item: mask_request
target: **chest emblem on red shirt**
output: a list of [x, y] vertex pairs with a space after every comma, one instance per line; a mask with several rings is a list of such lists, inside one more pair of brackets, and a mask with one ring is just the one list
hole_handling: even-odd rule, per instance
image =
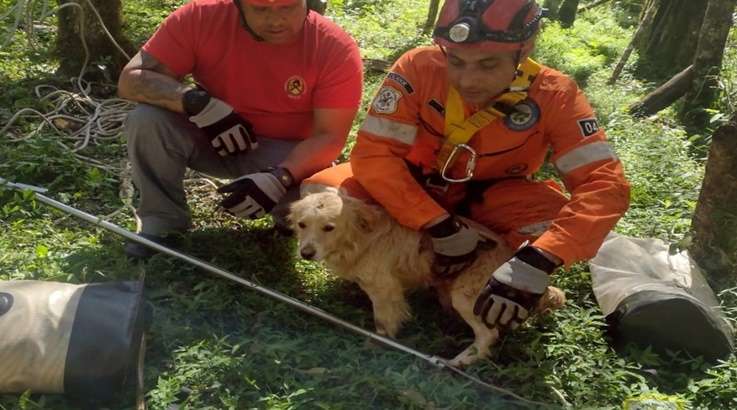
[[372, 104], [372, 107], [375, 112], [381, 114], [394, 114], [397, 110], [399, 101], [402, 97], [402, 93], [393, 87], [389, 86], [383, 86], [377, 94]]
[[525, 100], [515, 106], [515, 111], [506, 116], [504, 120], [505, 125], [510, 129], [514, 131], [524, 131], [533, 127], [540, 120], [540, 110], [536, 103], [530, 100]]
[[291, 77], [286, 81], [285, 86], [285, 90], [290, 98], [299, 98], [305, 93], [306, 89], [306, 81], [300, 76], [296, 75]]

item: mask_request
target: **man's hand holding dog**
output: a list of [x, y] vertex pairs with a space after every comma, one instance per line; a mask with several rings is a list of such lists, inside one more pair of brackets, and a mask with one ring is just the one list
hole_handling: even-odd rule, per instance
[[197, 125], [208, 137], [212, 146], [220, 156], [233, 155], [254, 150], [259, 146], [253, 134], [252, 125], [235, 112], [233, 108], [223, 101], [210, 96], [205, 90], [195, 89], [186, 92], [182, 100], [185, 111], [190, 115], [189, 120]]
[[433, 225], [427, 229], [432, 239], [432, 244], [435, 255], [433, 266], [433, 272], [436, 276], [441, 278], [454, 276], [458, 273], [472, 264], [476, 257], [476, 251], [481, 239], [479, 232], [452, 216], [448, 217]]
[[259, 218], [270, 212], [286, 193], [287, 189], [293, 184], [293, 179], [289, 171], [285, 168], [272, 168], [261, 172], [245, 175], [218, 189], [220, 194], [231, 194], [220, 203], [221, 207], [236, 216], [254, 219]]
[[480, 317], [489, 328], [499, 325], [516, 328], [527, 319], [531, 310], [535, 307], [548, 286], [550, 274], [559, 266], [558, 261], [554, 262], [540, 250], [532, 246], [525, 246], [519, 249], [512, 258], [496, 270], [479, 295], [474, 306], [474, 314]]

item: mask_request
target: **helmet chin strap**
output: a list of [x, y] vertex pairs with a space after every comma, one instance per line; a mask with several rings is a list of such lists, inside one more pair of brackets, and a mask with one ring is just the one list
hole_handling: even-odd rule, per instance
[[519, 68], [521, 61], [522, 52], [523, 48], [521, 46], [516, 52], [515, 58], [515, 62], [514, 66], [515, 68], [515, 72], [513, 76], [512, 81], [516, 79], [520, 72]]

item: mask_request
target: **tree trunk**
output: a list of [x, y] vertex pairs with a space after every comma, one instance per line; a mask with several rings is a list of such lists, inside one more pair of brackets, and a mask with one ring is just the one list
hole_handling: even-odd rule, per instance
[[702, 127], [708, 125], [710, 115], [705, 111], [714, 101], [718, 94], [718, 78], [721, 68], [726, 44], [733, 21], [732, 17], [737, 0], [709, 0], [708, 6], [704, 16], [693, 63], [694, 67], [694, 80], [686, 95], [685, 103], [681, 112], [682, 119], [691, 126]]
[[423, 33], [430, 34], [433, 30], [436, 21], [439, 8], [440, 0], [430, 0], [430, 4], [429, 8], [426, 22], [423, 28]]
[[689, 66], [657, 89], [649, 94], [642, 100], [630, 106], [629, 111], [633, 116], [640, 117], [645, 117], [654, 114], [667, 107], [686, 94], [693, 81], [694, 76], [693, 66]]
[[560, 5], [562, 0], [545, 0], [542, 7], [548, 9], [549, 12], [548, 17], [552, 20], [556, 20], [558, 17], [558, 10], [560, 9]]
[[692, 222], [693, 241], [689, 251], [704, 272], [712, 285], [718, 288], [733, 284], [737, 278], [737, 210], [737, 153], [737, 114], [731, 122], [719, 128], [713, 136], [704, 180]]
[[[128, 60], [112, 42], [101, 25], [100, 21], [91, 6], [98, 12], [105, 26], [121, 47], [130, 55], [134, 54], [134, 48], [128, 39], [122, 34], [122, 5], [121, 0], [59, 0], [60, 5], [71, 3], [81, 4], [82, 10], [77, 7], [63, 7], [58, 14], [58, 23], [59, 29], [57, 39], [56, 51], [60, 61], [60, 74], [78, 76], [86, 58], [89, 70], [91, 64], [102, 64], [110, 70], [114, 80]], [[85, 50], [80, 37], [80, 32], [83, 32], [89, 56]]]
[[641, 21], [636, 31], [627, 47], [624, 51], [607, 84], [612, 85], [616, 82], [632, 52], [634, 49], [635, 45], [639, 40], [644, 32], [644, 28], [650, 24], [655, 13], [656, 9], [652, 4], [649, 9], [645, 11], [644, 17]]
[[655, 15], [651, 23], [644, 27], [644, 32], [637, 44], [637, 48], [641, 57], [641, 66], [649, 73], [661, 78], [668, 78], [692, 64], [702, 22], [708, 0], [646, 0], [644, 4], [641, 19], [644, 19], [647, 10], [652, 6], [656, 7]]
[[579, 0], [563, 0], [563, 1], [558, 12], [558, 18], [562, 27], [567, 28], [571, 27], [574, 24], [579, 3]]

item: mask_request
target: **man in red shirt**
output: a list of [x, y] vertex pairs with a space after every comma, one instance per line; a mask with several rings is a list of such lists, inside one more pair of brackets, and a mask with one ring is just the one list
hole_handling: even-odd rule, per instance
[[[307, 8], [306, 0], [194, 0], [172, 13], [124, 69], [119, 80], [119, 96], [142, 103], [128, 116], [125, 129], [134, 182], [140, 193], [140, 202], [137, 211], [140, 235], [165, 244], [167, 234], [185, 232], [192, 224], [182, 184], [186, 169], [191, 168], [213, 176], [236, 179], [218, 190], [227, 197], [220, 203], [224, 209], [239, 217], [257, 218], [271, 212], [277, 221], [286, 214], [287, 204], [296, 198], [299, 184], [302, 179], [330, 165], [341, 151], [360, 103], [363, 71], [358, 47], [353, 39], [330, 20]], [[138, 243], [128, 243], [126, 253], [134, 257], [148, 257], [153, 253]], [[194, 87], [182, 81], [190, 74], [199, 86]]]

